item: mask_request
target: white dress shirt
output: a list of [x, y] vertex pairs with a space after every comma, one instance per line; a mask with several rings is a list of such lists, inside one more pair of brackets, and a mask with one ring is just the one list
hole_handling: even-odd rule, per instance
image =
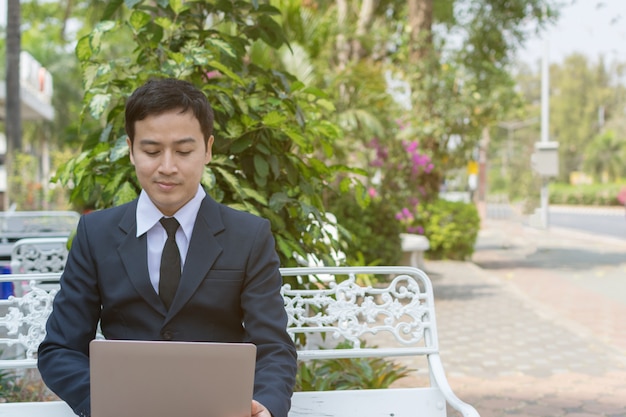
[[[149, 274], [151, 283], [157, 294], [159, 285], [160, 273], [160, 263], [162, 251], [167, 237], [167, 233], [159, 221], [164, 216], [151, 200], [145, 191], [142, 189], [138, 201], [136, 214], [137, 232], [137, 238], [147, 232], [147, 261]], [[183, 269], [193, 229], [199, 208], [206, 194], [202, 187], [199, 185], [198, 190], [195, 196], [175, 213], [174, 216], [180, 225], [176, 233], [176, 242], [180, 251], [181, 261], [181, 269]]]

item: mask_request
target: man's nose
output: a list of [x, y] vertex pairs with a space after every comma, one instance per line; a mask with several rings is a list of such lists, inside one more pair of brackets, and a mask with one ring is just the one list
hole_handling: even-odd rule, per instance
[[160, 165], [159, 167], [160, 171], [167, 173], [175, 172], [177, 169], [175, 158], [173, 152], [167, 151], [163, 153], [163, 154]]

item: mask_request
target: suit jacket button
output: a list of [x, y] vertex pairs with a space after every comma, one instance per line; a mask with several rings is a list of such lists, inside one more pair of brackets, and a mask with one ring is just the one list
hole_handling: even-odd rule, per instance
[[164, 331], [162, 334], [163, 339], [166, 340], [172, 340], [173, 338], [173, 336], [171, 332], [169, 331]]

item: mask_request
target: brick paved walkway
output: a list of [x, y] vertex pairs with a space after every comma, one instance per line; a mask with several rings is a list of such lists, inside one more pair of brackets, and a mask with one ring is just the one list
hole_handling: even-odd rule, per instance
[[[433, 282], [442, 359], [452, 388], [461, 399], [475, 406], [483, 417], [517, 416], [522, 417], [626, 417], [626, 305], [608, 295], [585, 287], [594, 285], [592, 280], [581, 285], [574, 276], [573, 269], [587, 278], [597, 276], [599, 270], [619, 281], [617, 288], [626, 288], [626, 245], [611, 245], [610, 256], [606, 256], [606, 245], [596, 253], [585, 253], [589, 260], [598, 259], [602, 262], [580, 260], [572, 269], [569, 261], [561, 264], [557, 256], [547, 255], [537, 261], [537, 255], [547, 249], [579, 249], [591, 245], [586, 236], [537, 233], [503, 221], [490, 221], [483, 230], [474, 261], [482, 267], [470, 262], [426, 261], [426, 269]], [[416, 381], [407, 380], [397, 385], [410, 385]], [[414, 368], [425, 369], [419, 364], [412, 364]], [[418, 372], [418, 379], [426, 377]]]

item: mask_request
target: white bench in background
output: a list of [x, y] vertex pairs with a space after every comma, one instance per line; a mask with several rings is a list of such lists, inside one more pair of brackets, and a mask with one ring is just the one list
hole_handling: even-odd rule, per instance
[[402, 233], [400, 234], [401, 242], [401, 247], [403, 254], [402, 264], [423, 270], [425, 270], [424, 258], [424, 254], [430, 247], [430, 242], [425, 236], [416, 234]]
[[53, 238], [62, 237], [67, 238], [75, 229], [80, 217], [79, 213], [72, 211], [0, 211], [0, 266], [4, 267], [8, 267], [13, 246], [18, 240], [26, 238]]
[[[309, 267], [280, 269], [287, 283], [295, 279], [299, 284], [297, 289], [285, 284], [282, 290], [289, 318], [288, 331], [298, 341], [303, 334], [307, 344], [298, 347], [299, 361], [320, 361], [341, 358], [403, 358], [410, 361], [421, 359], [427, 369], [420, 369], [428, 381], [423, 385], [407, 388], [396, 388], [301, 392], [294, 392], [290, 417], [352, 417], [392, 416], [397, 417], [446, 417], [448, 406], [466, 417], [479, 417], [478, 412], [470, 405], [460, 400], [453, 392], [446, 378], [440, 357], [432, 285], [424, 271], [409, 267]], [[55, 290], [40, 289], [37, 283], [55, 278], [55, 274], [0, 276], [0, 280], [20, 280], [32, 278], [29, 293], [3, 301], [3, 314], [0, 318], [0, 330], [7, 329], [10, 336], [0, 338], [0, 345], [21, 345], [24, 357], [0, 360], [0, 370], [36, 367], [36, 348], [43, 337], [46, 318], [50, 312]], [[75, 415], [64, 402], [54, 401], [45, 403], [0, 403], [0, 417], [71, 417]], [[379, 285], [369, 288], [358, 285], [361, 279], [373, 276], [382, 278]], [[317, 275], [327, 277], [331, 275], [339, 279], [325, 287], [316, 280]], [[333, 348], [340, 342], [348, 342], [352, 347], [337, 349]], [[362, 341], [367, 341], [365, 347], [360, 346]], [[320, 340], [324, 341], [321, 349], [319, 345]]]
[[[58, 273], [63, 271], [68, 256], [67, 237], [44, 237], [40, 238], [26, 238], [17, 240], [12, 247], [10, 255], [10, 271], [14, 274], [27, 274]], [[11, 294], [19, 296], [23, 294], [24, 290], [23, 286], [28, 285], [29, 279], [21, 282], [13, 282]], [[52, 288], [57, 288], [59, 284], [53, 284]], [[3, 298], [7, 297], [3, 290]]]
[[43, 238], [27, 238], [21, 239], [15, 242], [12, 248], [10, 265], [12, 273], [22, 274], [43, 273], [55, 273], [63, 271], [68, 256], [67, 237], [45, 237]]

